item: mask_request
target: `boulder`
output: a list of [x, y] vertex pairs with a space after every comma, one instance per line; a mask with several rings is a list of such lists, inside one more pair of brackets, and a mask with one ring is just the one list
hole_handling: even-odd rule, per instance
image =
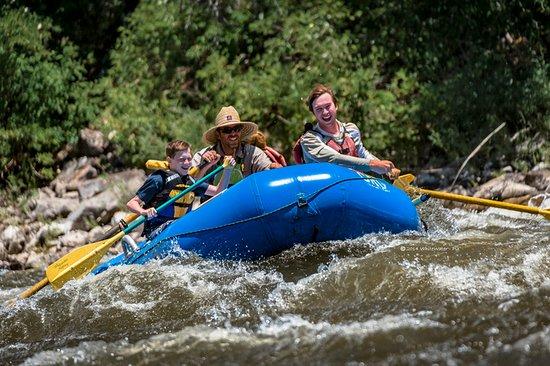
[[40, 218], [45, 219], [50, 219], [60, 217], [65, 217], [77, 208], [79, 203], [77, 199], [64, 198], [60, 197], [51, 197], [44, 193], [40, 189], [38, 197], [33, 199], [32, 205], [35, 209], [29, 215], [32, 220], [35, 220]]
[[68, 232], [59, 238], [60, 245], [64, 247], [68, 247], [72, 248], [84, 245], [88, 242], [88, 232], [81, 230], [73, 230]]
[[510, 203], [514, 204], [527, 205], [531, 197], [530, 193], [525, 195], [519, 196], [515, 196], [510, 198], [504, 199], [504, 202]]
[[26, 240], [24, 232], [20, 227], [12, 225], [8, 225], [0, 235], [0, 241], [3, 242], [8, 254], [17, 254], [23, 251], [24, 247], [24, 244]]
[[550, 185], [550, 169], [541, 169], [537, 170], [533, 170], [527, 173], [525, 177], [525, 183], [535, 188], [540, 191], [546, 191]]
[[11, 255], [8, 256], [8, 262], [10, 262], [10, 269], [21, 269], [25, 268], [26, 263], [29, 256], [29, 252], [22, 252], [22, 253]]
[[40, 228], [37, 233], [32, 236], [28, 243], [27, 247], [31, 248], [37, 246], [50, 246], [52, 241], [68, 232], [70, 229], [70, 224], [66, 221], [56, 221], [51, 223]]
[[40, 253], [33, 251], [31, 251], [28, 256], [25, 265], [26, 268], [31, 268], [45, 270], [53, 261], [48, 253]]
[[81, 199], [87, 199], [99, 193], [104, 191], [107, 187], [107, 183], [105, 179], [101, 178], [94, 178], [96, 179], [87, 180], [83, 182], [79, 185], [77, 189]]
[[106, 150], [104, 149], [108, 146], [108, 142], [101, 131], [95, 130], [88, 128], [86, 128], [80, 131], [79, 140], [77, 146], [77, 154], [85, 156], [98, 156], [102, 154]]
[[542, 209], [550, 209], [550, 194], [546, 193], [544, 193], [531, 197], [528, 204], [531, 206], [538, 207]]
[[120, 198], [114, 190], [107, 190], [91, 198], [85, 200], [80, 203], [67, 218], [67, 220], [70, 224], [71, 231], [72, 230], [78, 229], [87, 231], [97, 225], [98, 220], [104, 222], [108, 222], [118, 207]]
[[66, 190], [78, 190], [81, 185], [87, 180], [97, 177], [98, 173], [96, 168], [90, 164], [86, 164], [78, 170], [72, 178], [66, 185]]
[[66, 163], [63, 169], [60, 173], [50, 184], [51, 187], [60, 198], [68, 190], [77, 190], [79, 183], [86, 179], [91, 179], [97, 177], [98, 173], [96, 168], [92, 165], [97, 164], [96, 159], [91, 159], [87, 157], [83, 157], [79, 159], [73, 159]]
[[519, 173], [508, 173], [493, 179], [478, 187], [473, 197], [502, 200], [514, 197], [522, 196], [528, 194], [532, 195], [537, 193], [536, 189], [523, 183], [524, 179], [523, 175]]
[[[0, 243], [0, 261], [3, 261], [7, 259], [7, 255], [8, 255], [7, 251], [5, 247], [5, 242], [4, 244], [1, 240]], [[2, 268], [1, 265], [0, 268]]]
[[108, 231], [111, 228], [109, 227], [95, 226], [93, 229], [88, 232], [88, 237], [87, 239], [89, 243], [95, 242], [100, 240], [104, 235], [104, 233]]
[[78, 191], [66, 191], [62, 196], [62, 198], [77, 200], [80, 200], [80, 195]]

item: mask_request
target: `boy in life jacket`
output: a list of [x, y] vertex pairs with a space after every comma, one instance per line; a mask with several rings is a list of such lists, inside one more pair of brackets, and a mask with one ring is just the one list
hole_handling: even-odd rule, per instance
[[267, 146], [267, 140], [265, 136], [262, 132], [258, 131], [252, 135], [249, 139], [250, 144], [259, 148], [264, 151], [264, 152], [268, 157], [271, 161], [270, 169], [279, 168], [287, 166], [286, 160], [285, 160], [284, 156], [271, 147]]
[[308, 108], [314, 115], [316, 119], [316, 125], [306, 124], [306, 130], [296, 143], [293, 149], [293, 155], [296, 163], [329, 162], [348, 167], [360, 171], [367, 172], [372, 171], [378, 174], [387, 174], [392, 178], [397, 178], [400, 172], [391, 161], [379, 159], [365, 149], [361, 140], [361, 134], [357, 126], [352, 123], [343, 123], [337, 120], [338, 103], [332, 90], [325, 85], [317, 84], [310, 93], [307, 102]]
[[[235, 164], [234, 159], [228, 157], [229, 165], [223, 171], [220, 182], [215, 186], [204, 183], [172, 204], [159, 212], [154, 209], [192, 184], [193, 180], [188, 176], [188, 171], [191, 166], [192, 154], [190, 145], [186, 142], [181, 140], [175, 140], [166, 145], [166, 159], [168, 163], [168, 170], [160, 169], [153, 172], [146, 180], [126, 206], [130, 211], [147, 217], [142, 235], [151, 240], [169, 223], [175, 219], [184, 215], [193, 203], [195, 195], [201, 196], [203, 195], [214, 196], [225, 189], [228, 185], [231, 172]], [[127, 234], [122, 241], [134, 249], [137, 247], [131, 238]], [[220, 158], [219, 154], [210, 162], [210, 166], [216, 164]]]

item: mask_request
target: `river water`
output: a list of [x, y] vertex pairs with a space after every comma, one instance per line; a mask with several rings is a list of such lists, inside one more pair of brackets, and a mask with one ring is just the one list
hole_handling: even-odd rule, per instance
[[[257, 262], [223, 262], [206, 260], [190, 255], [175, 259], [169, 258], [142, 266], [127, 266], [111, 269], [98, 276], [70, 282], [59, 293], [46, 288], [30, 299], [18, 301], [14, 307], [0, 307], [0, 364], [49, 365], [68, 364], [113, 365], [180, 364], [421, 364], [459, 364], [550, 365], [550, 223], [541, 217], [492, 209], [482, 213], [444, 209], [433, 199], [419, 209], [429, 229], [422, 233], [383, 234], [369, 235], [354, 240], [299, 246], [266, 260]], [[31, 271], [0, 271], [0, 302], [8, 300], [41, 279], [42, 273]]]

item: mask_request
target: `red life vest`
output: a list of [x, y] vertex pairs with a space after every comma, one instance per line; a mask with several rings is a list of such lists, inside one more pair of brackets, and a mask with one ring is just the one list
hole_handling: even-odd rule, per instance
[[[358, 157], [356, 148], [355, 143], [344, 126], [342, 125], [344, 129], [343, 140], [341, 144], [338, 143], [331, 137], [323, 135], [311, 129], [305, 133], [310, 132], [315, 134], [319, 136], [325, 144], [341, 154], [351, 156]], [[293, 158], [297, 164], [304, 164], [303, 152], [301, 144], [301, 140], [305, 132], [295, 143], [293, 147]]]
[[268, 146], [267, 145], [264, 151], [268, 157], [272, 162], [277, 163], [284, 167], [285, 166], [287, 166], [286, 160], [285, 160], [284, 156], [272, 148]]

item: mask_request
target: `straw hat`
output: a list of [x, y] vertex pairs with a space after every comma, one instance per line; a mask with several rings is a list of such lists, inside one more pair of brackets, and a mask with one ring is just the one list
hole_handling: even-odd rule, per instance
[[257, 131], [258, 127], [255, 123], [251, 122], [241, 121], [238, 113], [232, 105], [227, 107], [222, 107], [220, 111], [216, 116], [215, 125], [208, 130], [203, 134], [203, 139], [207, 142], [213, 144], [217, 142], [218, 138], [216, 131], [219, 128], [237, 125], [242, 125], [243, 127], [241, 134], [241, 140], [245, 140], [249, 136]]

